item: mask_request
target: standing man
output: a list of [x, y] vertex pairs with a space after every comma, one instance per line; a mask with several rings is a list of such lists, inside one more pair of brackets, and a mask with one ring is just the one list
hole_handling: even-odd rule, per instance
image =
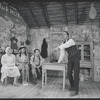
[[[56, 50], [60, 49], [62, 52], [65, 48], [65, 52], [66, 50], [68, 54], [68, 76], [71, 87], [69, 90], [70, 91], [71, 91], [70, 97], [71, 96], [73, 96], [78, 94], [79, 86], [79, 77], [80, 65], [79, 61], [80, 63], [79, 52], [78, 51], [74, 40], [69, 38], [69, 33], [66, 31], [64, 31], [63, 34], [64, 39], [64, 43], [61, 45], [55, 48], [54, 50]], [[61, 53], [60, 52], [60, 59], [59, 63], [62, 61], [60, 60], [64, 57], [61, 57], [62, 56], [65, 54]], [[74, 78], [73, 75], [73, 69], [74, 71]]]

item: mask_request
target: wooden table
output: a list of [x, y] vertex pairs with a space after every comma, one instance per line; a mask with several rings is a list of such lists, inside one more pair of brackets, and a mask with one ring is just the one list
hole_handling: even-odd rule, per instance
[[43, 63], [42, 68], [42, 89], [43, 87], [43, 86], [47, 84], [47, 70], [56, 70], [63, 71], [63, 91], [65, 88], [65, 81], [66, 75], [65, 71], [66, 67], [67, 64], [63, 64], [55, 63]]

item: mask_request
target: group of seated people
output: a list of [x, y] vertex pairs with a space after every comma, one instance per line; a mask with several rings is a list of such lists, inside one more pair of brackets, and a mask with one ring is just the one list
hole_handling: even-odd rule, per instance
[[33, 78], [34, 81], [35, 79], [35, 83], [36, 85], [36, 80], [38, 75], [37, 72], [38, 72], [41, 77], [42, 69], [41, 71], [42, 67], [42, 63], [46, 60], [42, 58], [40, 54], [40, 50], [39, 49], [35, 49], [34, 52], [35, 53], [30, 56], [32, 57], [29, 57], [29, 55], [27, 51], [27, 48], [25, 46], [21, 46], [18, 51], [18, 54], [15, 56], [16, 55], [12, 54], [12, 50], [11, 47], [7, 47], [5, 51], [6, 53], [2, 55], [1, 60], [1, 66], [2, 64], [1, 71], [1, 81], [3, 84], [7, 84], [7, 77], [14, 77], [14, 80], [13, 85], [18, 85], [17, 82], [18, 84], [18, 79], [21, 75], [22, 77], [22, 84], [24, 85], [28, 85], [29, 79], [29, 67], [30, 69], [29, 64], [31, 67], [31, 71]]

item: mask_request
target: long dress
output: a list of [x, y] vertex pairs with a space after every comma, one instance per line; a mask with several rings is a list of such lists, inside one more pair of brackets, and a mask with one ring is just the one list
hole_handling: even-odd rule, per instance
[[2, 73], [1, 79], [2, 83], [7, 76], [9, 77], [13, 77], [20, 76], [20, 74], [19, 70], [17, 66], [15, 66], [15, 57], [12, 53], [9, 57], [7, 54], [4, 54], [1, 59], [2, 68], [1, 69], [1, 75]]

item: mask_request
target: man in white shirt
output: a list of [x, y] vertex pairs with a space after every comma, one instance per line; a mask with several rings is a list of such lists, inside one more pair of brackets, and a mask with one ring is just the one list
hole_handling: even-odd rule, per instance
[[[58, 62], [59, 64], [62, 60], [64, 55], [63, 52], [64, 54], [63, 50], [65, 49], [66, 52], [67, 50], [68, 56], [68, 76], [71, 87], [69, 90], [71, 91], [70, 97], [71, 96], [73, 96], [78, 94], [79, 86], [79, 78], [80, 64], [79, 51], [78, 51], [74, 40], [69, 38], [69, 33], [66, 31], [64, 31], [63, 34], [64, 39], [64, 43], [53, 50], [57, 50], [60, 49], [61, 51], [61, 52]], [[73, 77], [72, 73], [73, 75], [73, 69], [74, 71], [74, 77]]]

